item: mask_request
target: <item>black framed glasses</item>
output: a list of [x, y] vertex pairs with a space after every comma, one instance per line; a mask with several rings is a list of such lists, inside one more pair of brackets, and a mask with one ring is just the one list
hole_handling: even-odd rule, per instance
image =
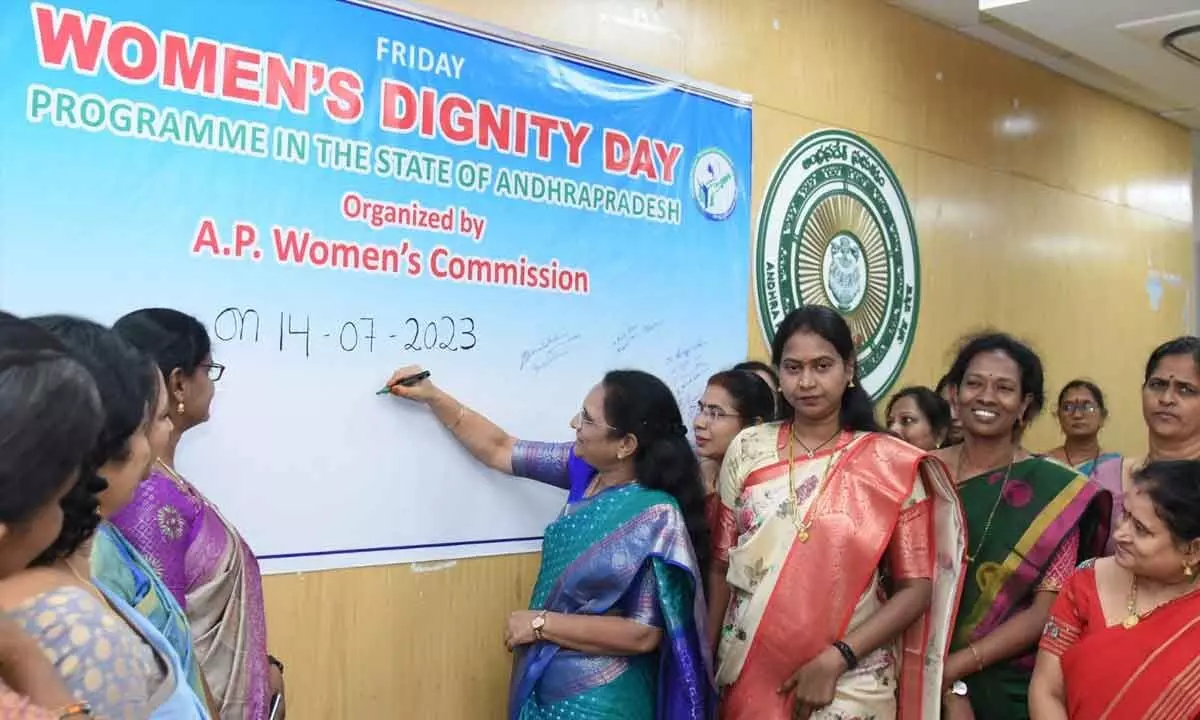
[[219, 381], [222, 377], [225, 370], [225, 366], [219, 363], [212, 362], [204, 364], [200, 366], [206, 369], [208, 378], [212, 381], [215, 382]]

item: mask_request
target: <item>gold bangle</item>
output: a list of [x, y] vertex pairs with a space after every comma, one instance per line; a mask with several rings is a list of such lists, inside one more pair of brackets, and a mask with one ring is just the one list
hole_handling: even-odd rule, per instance
[[985, 669], [985, 665], [979, 653], [975, 647], [973, 643], [969, 643], [967, 647], [971, 653], [974, 657], [977, 663], [979, 672], [983, 672]]
[[447, 428], [452, 432], [461, 424], [465, 417], [466, 409], [464, 405], [460, 401], [458, 412], [455, 419]]

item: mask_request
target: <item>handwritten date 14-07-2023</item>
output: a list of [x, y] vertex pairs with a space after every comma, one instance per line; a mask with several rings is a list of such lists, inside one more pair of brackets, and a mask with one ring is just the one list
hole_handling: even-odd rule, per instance
[[217, 314], [211, 326], [215, 338], [223, 343], [268, 344], [283, 352], [300, 352], [306, 357], [326, 349], [341, 352], [374, 352], [377, 346], [385, 346], [389, 351], [420, 352], [453, 352], [474, 350], [478, 344], [476, 323], [473, 317], [445, 315], [427, 318], [409, 317], [398, 323], [394, 320], [367, 316], [346, 320], [328, 321], [316, 320], [308, 313], [278, 312], [264, 316], [252, 308], [226, 307]]

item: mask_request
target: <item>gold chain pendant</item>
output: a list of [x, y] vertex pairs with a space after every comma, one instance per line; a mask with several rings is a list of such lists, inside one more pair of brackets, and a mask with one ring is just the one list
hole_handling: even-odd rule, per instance
[[1126, 617], [1121, 623], [1124, 629], [1131, 629], [1138, 625], [1140, 621], [1139, 617], [1135, 614], [1131, 614]]
[[798, 529], [797, 538], [801, 543], [805, 543], [809, 540], [810, 536], [808, 531], [806, 528]]

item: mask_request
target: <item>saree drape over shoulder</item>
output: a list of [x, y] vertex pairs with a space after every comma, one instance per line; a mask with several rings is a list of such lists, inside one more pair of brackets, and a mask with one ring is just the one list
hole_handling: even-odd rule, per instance
[[656, 652], [639, 656], [590, 655], [540, 641], [516, 652], [508, 715], [511, 720], [547, 720], [565, 718], [584, 720], [711, 720], [716, 706], [704, 630], [705, 609], [700, 574], [681, 511], [671, 495], [634, 484], [611, 488], [586, 499], [583, 495], [595, 471], [571, 454], [571, 445], [521, 442], [514, 451], [513, 473], [570, 490], [567, 507], [545, 531], [541, 568], [530, 605], [531, 609], [576, 615], [618, 615], [662, 630], [662, 640]]
[[[1112, 496], [1112, 508], [1110, 526], [1110, 531], [1115, 530], [1116, 525], [1123, 512], [1124, 504], [1124, 487], [1123, 482], [1124, 462], [1125, 458], [1117, 453], [1105, 453], [1095, 458], [1084, 462], [1077, 466], [1077, 470], [1110, 492]], [[1115, 549], [1111, 535], [1104, 549], [1104, 555], [1111, 555]]]
[[1067, 580], [1054, 605], [1041, 642], [1042, 649], [1060, 658], [1069, 717], [1073, 720], [1190, 720], [1200, 717], [1200, 593], [1193, 592], [1154, 610], [1132, 628], [1107, 624], [1098, 593], [1094, 569], [1086, 566]]
[[90, 562], [93, 575], [98, 583], [146, 617], [171, 645], [180, 659], [187, 682], [200, 699], [205, 697], [200, 668], [195, 655], [190, 628], [185, 613], [149, 563], [124, 537], [112, 523], [102, 522], [93, 538]]
[[[1035, 456], [961, 482], [959, 491], [968, 524], [968, 547], [976, 556], [967, 569], [952, 645], [955, 651], [988, 635], [1031, 604], [1036, 591], [1058, 592], [1080, 561], [1101, 554], [1109, 536], [1108, 526], [1111, 516], [1111, 494], [1073, 469], [1046, 457]], [[1037, 650], [1031, 646], [1028, 652], [1010, 660], [998, 663], [965, 678], [972, 706], [978, 720], [1021, 720], [1029, 717], [1028, 690]], [[989, 528], [988, 517], [995, 513]]]
[[190, 484], [155, 467], [146, 481], [139, 485], [131, 503], [110, 519], [125, 539], [141, 553], [185, 612], [190, 624], [197, 659], [220, 710], [221, 720], [263, 720], [267, 717], [269, 669], [267, 657], [265, 612], [259, 566], [252, 551], [230, 522]]
[[[797, 458], [789, 479], [788, 444], [792, 433], [790, 422], [751, 427], [737, 435], [727, 452], [719, 483], [722, 505], [714, 539], [717, 559], [727, 559], [731, 600], [719, 642], [717, 682], [723, 688], [722, 717], [726, 720], [790, 720], [793, 697], [778, 694], [778, 689], [793, 673], [875, 613], [885, 603], [888, 580], [929, 579], [933, 582], [933, 606], [896, 641], [860, 659], [860, 666], [839, 678], [833, 704], [816, 712], [814, 719], [853, 717], [927, 719], [939, 718], [942, 670], [958, 593], [964, 547], [963, 523], [953, 483], [941, 462], [900, 440], [880, 433], [843, 434], [832, 449]], [[811, 524], [802, 530], [797, 518], [808, 518]]]

